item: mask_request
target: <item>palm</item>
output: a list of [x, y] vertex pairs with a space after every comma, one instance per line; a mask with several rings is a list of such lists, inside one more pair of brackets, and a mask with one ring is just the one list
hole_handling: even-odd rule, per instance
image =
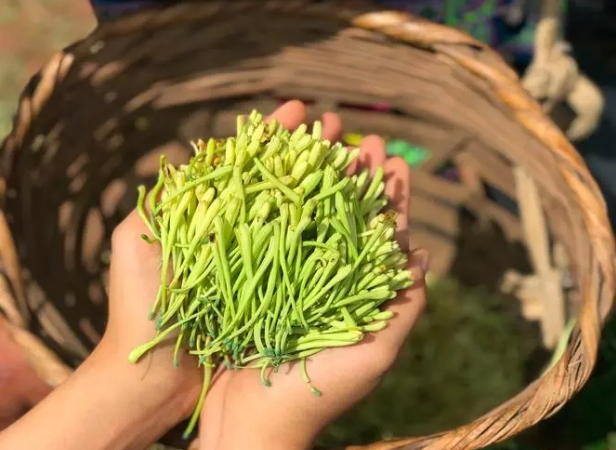
[[[286, 365], [270, 376], [272, 386], [266, 389], [261, 383], [259, 371], [249, 370], [234, 371], [222, 370], [217, 373], [207, 397], [201, 419], [201, 449], [223, 447], [230, 437], [237, 441], [237, 430], [241, 430], [248, 445], [256, 433], [263, 434], [272, 420], [283, 417], [285, 430], [298, 430], [297, 445], [301, 445], [316, 436], [306, 436], [302, 430], [311, 429], [315, 433], [370, 392], [395, 360], [398, 350], [424, 306], [423, 286], [401, 293], [398, 298], [388, 304], [388, 308], [396, 313], [389, 326], [384, 330], [369, 336], [359, 344], [351, 347], [325, 350], [310, 359], [308, 369], [313, 385], [323, 392], [323, 397], [316, 397], [302, 378], [298, 364]], [[360, 156], [355, 166], [349, 169], [369, 168], [372, 172], [378, 166], [384, 167], [386, 176], [386, 192], [399, 214], [398, 228], [400, 244], [407, 247], [407, 238], [410, 179], [408, 166], [400, 158], [386, 159], [383, 141], [377, 137], [367, 137], [362, 144]], [[273, 116], [287, 127], [293, 129], [305, 120], [305, 109], [300, 102], [291, 102], [276, 111]], [[329, 114], [324, 116], [324, 139], [337, 140], [342, 129], [337, 115]], [[293, 432], [287, 432], [287, 438], [293, 440]], [[238, 449], [243, 445], [237, 442]]]

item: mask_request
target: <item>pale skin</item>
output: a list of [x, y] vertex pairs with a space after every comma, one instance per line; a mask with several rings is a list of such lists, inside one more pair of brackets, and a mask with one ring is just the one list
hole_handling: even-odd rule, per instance
[[[132, 349], [154, 337], [153, 323], [146, 320], [160, 280], [160, 249], [141, 240], [139, 236], [148, 231], [136, 213], [132, 213], [117, 227], [112, 238], [112, 253], [110, 273], [108, 327], [100, 343], [92, 354], [69, 379], [23, 417], [0, 434], [0, 448], [44, 448], [48, 450], [142, 450], [191, 413], [200, 389], [203, 374], [186, 354], [177, 370], [172, 365], [172, 345], [162, 346], [134, 366], [128, 363], [127, 356]], [[414, 286], [403, 292], [386, 307], [396, 313], [386, 329], [369, 336], [359, 344], [348, 348], [327, 350], [311, 358], [308, 368], [314, 384], [324, 393], [321, 397], [314, 396], [301, 377], [297, 366], [285, 367], [271, 377], [272, 387], [262, 386], [258, 371], [218, 371], [208, 394], [200, 420], [198, 448], [203, 450], [268, 449], [302, 450], [310, 448], [319, 432], [329, 423], [372, 391], [395, 361], [401, 347], [425, 305], [425, 291], [423, 279], [427, 264], [427, 252], [419, 250], [411, 253], [409, 264], [416, 281]], [[386, 173], [386, 190], [399, 213], [398, 228], [400, 242], [407, 246], [407, 238], [410, 177], [408, 166], [401, 158], [386, 159], [383, 140], [371, 135], [363, 141], [358, 165], [372, 169], [382, 165]], [[271, 115], [291, 129], [305, 121], [306, 111], [302, 103], [292, 100]], [[324, 114], [324, 138], [338, 139], [341, 131], [340, 119], [334, 114]]]

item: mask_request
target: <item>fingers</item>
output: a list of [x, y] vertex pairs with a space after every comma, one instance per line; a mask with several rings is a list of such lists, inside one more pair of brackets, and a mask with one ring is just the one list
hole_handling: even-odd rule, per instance
[[[285, 128], [293, 130], [306, 121], [307, 113], [307, 109], [304, 103], [297, 100], [293, 100], [285, 103], [277, 109], [266, 119], [269, 121], [276, 119]], [[338, 115], [334, 113], [329, 112], [324, 114], [321, 119], [323, 128], [322, 139], [334, 142], [340, 139], [342, 131], [342, 124]]]
[[307, 114], [306, 107], [303, 103], [297, 100], [293, 100], [285, 103], [274, 111], [267, 119], [268, 122], [274, 119], [278, 121], [283, 127], [291, 130], [297, 128], [300, 124], [304, 122]]
[[342, 123], [340, 117], [334, 113], [329, 112], [322, 115], [322, 119], [323, 129], [322, 138], [329, 141], [334, 142], [339, 141], [341, 137], [342, 131]]
[[360, 153], [357, 159], [356, 171], [365, 169], [369, 169], [371, 175], [373, 176], [377, 168], [383, 166], [386, 160], [385, 143], [381, 136], [371, 135], [364, 138], [360, 146]]
[[[158, 260], [160, 256], [160, 246], [148, 244], [141, 239], [142, 235], [150, 236], [150, 229], [144, 224], [136, 209], [117, 227], [113, 234], [112, 241], [112, 257], [121, 253], [121, 259], [129, 264], [135, 263], [138, 259], [147, 260]], [[294, 129], [304, 122], [307, 114], [306, 107], [301, 101], [295, 100], [285, 103], [269, 116], [267, 121], [275, 119], [285, 128]], [[325, 113], [323, 117], [323, 139], [335, 140], [339, 138], [341, 131], [341, 122], [338, 116], [332, 113]], [[149, 214], [150, 195], [148, 195], [145, 202], [146, 214]]]
[[142, 282], [147, 282], [151, 289], [156, 289], [160, 281], [161, 259], [161, 245], [146, 242], [141, 236], [152, 237], [149, 229], [144, 223], [135, 209], [117, 226], [112, 235], [111, 242], [111, 254], [110, 279], [116, 279], [116, 285], [119, 280], [138, 279]]
[[408, 249], [408, 234], [409, 218], [411, 179], [410, 168], [404, 159], [399, 157], [394, 157], [385, 161], [383, 165], [385, 176], [385, 193], [389, 200], [390, 207], [396, 210], [399, 214], [397, 218], [397, 238], [399, 243], [405, 250]]
[[410, 254], [408, 266], [412, 273], [413, 279], [413, 285], [409, 288], [400, 292], [396, 298], [387, 304], [386, 310], [392, 311], [395, 315], [389, 322], [387, 327], [381, 331], [375, 333], [375, 343], [380, 353], [388, 355], [393, 362], [417, 320], [423, 311], [426, 303], [425, 274], [428, 269], [429, 261], [429, 256], [427, 251], [423, 249], [417, 249]]
[[[151, 237], [151, 230], [147, 227], [139, 213], [138, 209], [134, 209], [115, 229], [112, 236], [112, 255], [114, 250], [135, 247], [135, 251], [144, 256], [160, 255], [160, 245], [151, 245], [144, 241], [143, 236]], [[147, 216], [151, 215], [151, 210], [150, 206], [153, 200], [157, 203], [162, 195], [162, 191], [158, 192], [157, 198], [152, 198], [153, 194], [151, 191], [146, 194], [144, 204], [144, 209]]]
[[160, 246], [154, 245], [145, 242], [142, 236], [146, 236], [150, 237], [151, 233], [136, 210], [133, 210], [116, 228], [113, 233], [111, 242], [112, 244], [112, 255], [114, 251], [122, 251], [123, 253], [128, 249], [139, 254], [138, 256], [146, 257], [160, 254]]
[[408, 248], [408, 238], [407, 234], [409, 218], [409, 205], [411, 176], [409, 166], [402, 158], [396, 157], [387, 160], [384, 140], [378, 136], [371, 135], [367, 137], [361, 142], [359, 158], [349, 168], [349, 172], [353, 173], [359, 170], [366, 168], [370, 170], [372, 176], [378, 167], [383, 167], [385, 174], [385, 193], [390, 201], [390, 206], [399, 213], [397, 221], [397, 240], [404, 249]]
[[364, 169], [369, 169], [371, 175], [374, 175], [374, 170], [386, 160], [385, 143], [379, 136], [371, 135], [366, 137], [361, 141], [360, 148], [360, 155], [351, 163], [347, 169], [347, 173], [350, 175], [357, 173]]

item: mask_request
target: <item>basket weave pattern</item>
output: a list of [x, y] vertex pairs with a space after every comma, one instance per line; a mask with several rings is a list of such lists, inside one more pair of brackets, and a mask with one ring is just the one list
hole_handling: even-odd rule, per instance
[[[490, 49], [461, 32], [402, 13], [377, 11], [359, 2], [311, 2], [305, 0], [211, 1], [148, 11], [100, 26], [94, 33], [55, 56], [31, 82], [22, 96], [15, 125], [0, 154], [0, 258], [6, 282], [0, 291], [0, 305], [18, 332], [29, 336], [22, 345], [38, 361], [37, 372], [52, 386], [62, 381], [70, 371], [64, 363], [75, 366], [87, 356], [104, 330], [106, 315], [106, 283], [110, 232], [134, 206], [136, 185], [155, 179], [159, 153], [166, 152], [172, 162], [184, 161], [190, 153], [186, 141], [200, 137], [232, 134], [236, 115], [252, 108], [271, 110], [280, 98], [299, 98], [310, 102], [311, 120], [326, 110], [335, 110], [353, 131], [398, 136], [428, 147], [434, 155], [414, 173], [411, 213], [414, 245], [451, 247], [459, 230], [458, 209], [461, 205], [481, 220], [498, 223], [508, 241], [524, 243], [546, 298], [542, 315], [549, 315], [548, 300], [562, 297], [577, 315], [577, 324], [565, 354], [555, 366], [516, 397], [468, 425], [437, 435], [375, 443], [369, 449], [473, 449], [507, 438], [557, 411], [586, 381], [594, 365], [601, 325], [612, 305], [614, 290], [614, 243], [601, 194], [579, 155], [520, 86], [517, 75]], [[562, 247], [572, 281], [563, 295], [560, 279], [554, 278], [551, 248]], [[517, 201], [521, 217], [496, 203], [486, 192], [486, 185]], [[351, 107], [384, 101], [394, 108], [387, 114]], [[448, 163], [457, 169], [458, 180], [448, 180], [434, 173]], [[445, 257], [441, 270], [449, 268]]]

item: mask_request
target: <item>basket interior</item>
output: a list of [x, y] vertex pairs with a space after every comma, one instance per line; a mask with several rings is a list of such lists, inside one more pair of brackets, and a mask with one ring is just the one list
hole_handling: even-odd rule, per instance
[[477, 46], [447, 42], [426, 45], [420, 40], [411, 45], [368, 30], [348, 26], [349, 12], [340, 7], [334, 15], [324, 14], [319, 1], [301, 10], [253, 8], [245, 15], [240, 6], [259, 2], [238, 2], [218, 9], [203, 5], [187, 13], [181, 7], [145, 16], [142, 21], [108, 24], [65, 51], [30, 81], [22, 99], [14, 133], [4, 144], [0, 162], [6, 183], [4, 209], [18, 253], [27, 290], [27, 305], [35, 319], [29, 327], [70, 365], [76, 366], [89, 354], [104, 330], [107, 315], [105, 290], [111, 231], [135, 206], [137, 185], [151, 185], [157, 173], [159, 155], [164, 152], [173, 163], [184, 162], [192, 152], [188, 141], [211, 136], [223, 137], [234, 133], [236, 116], [255, 108], [268, 113], [285, 99], [298, 98], [309, 104], [310, 121], [331, 110], [340, 113], [350, 144], [363, 134], [379, 134], [389, 139], [391, 153], [403, 146], [414, 171], [411, 203], [412, 245], [426, 247], [432, 254], [431, 270], [437, 275], [453, 273], [464, 282], [508, 289], [520, 299], [526, 318], [541, 321], [548, 347], [580, 302], [580, 264], [589, 264], [589, 239], [573, 195], [556, 163], [555, 153], [529, 132], [476, 68], [494, 71], [504, 85], [517, 83], [501, 59]]
[[[347, 132], [361, 134], [374, 133], [423, 147], [429, 152], [413, 161], [414, 185], [412, 195], [412, 246], [423, 246], [432, 252], [432, 269], [437, 275], [452, 271], [470, 284], [498, 283], [508, 269], [526, 275], [533, 271], [525, 246], [525, 232], [515, 200], [518, 194], [512, 160], [526, 164], [537, 185], [552, 231], [552, 240], [565, 235], [575, 218], [567, 215], [568, 198], [560, 175], [552, 166], [551, 155], [496, 98], [491, 86], [445, 56], [371, 32], [310, 16], [273, 21], [267, 12], [254, 12], [262, 17], [216, 16], [156, 25], [156, 33], [96, 33], [68, 50], [76, 59], [63, 79], [45, 72], [31, 81], [27, 93], [48, 96], [40, 112], [32, 119], [21, 146], [3, 154], [7, 171], [6, 212], [27, 280], [29, 306], [42, 317], [41, 330], [73, 365], [79, 362], [99, 339], [106, 322], [105, 282], [111, 230], [135, 206], [137, 185], [152, 183], [157, 172], [159, 154], [165, 152], [173, 163], [186, 160], [190, 154], [190, 139], [233, 134], [236, 115], [255, 109], [270, 111], [286, 98], [300, 98], [310, 105], [310, 121], [329, 110], [339, 112]], [[498, 67], [503, 64], [494, 56], [466, 46], [467, 57]], [[565, 248], [570, 252], [579, 243], [569, 237]]]

